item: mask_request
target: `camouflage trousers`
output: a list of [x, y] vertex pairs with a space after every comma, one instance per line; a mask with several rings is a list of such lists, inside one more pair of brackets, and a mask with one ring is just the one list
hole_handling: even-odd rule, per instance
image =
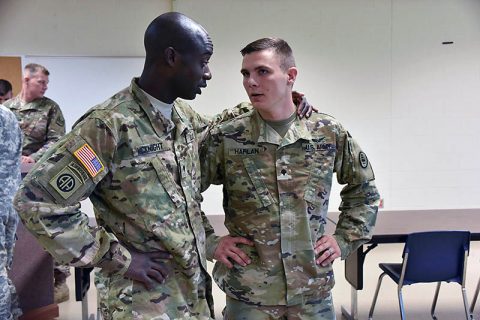
[[223, 312], [224, 320], [335, 320], [336, 318], [331, 293], [329, 296], [317, 301], [308, 302], [304, 304], [291, 306], [259, 306], [246, 303], [232, 298], [228, 296], [226, 298], [226, 306]]
[[104, 320], [211, 320], [210, 313], [210, 308], [206, 299], [200, 300], [194, 305], [181, 305], [185, 302], [180, 296], [176, 297], [174, 295], [167, 297], [160, 293], [156, 290], [148, 291], [138, 282], [127, 279], [116, 275], [109, 277], [97, 270], [95, 273], [95, 284], [97, 291], [98, 306]]

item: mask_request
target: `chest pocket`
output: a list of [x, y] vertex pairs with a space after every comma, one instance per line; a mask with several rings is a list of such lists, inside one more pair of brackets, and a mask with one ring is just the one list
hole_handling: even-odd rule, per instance
[[36, 140], [42, 141], [45, 140], [47, 129], [48, 122], [46, 115], [42, 114], [39, 110], [27, 110], [22, 112], [21, 113], [21, 119], [20, 126], [26, 137], [30, 137]]
[[252, 159], [248, 158], [244, 158], [243, 161], [246, 170], [256, 190], [256, 192], [263, 206], [263, 207], [267, 207], [275, 203], [275, 201], [272, 196], [263, 180], [261, 175], [257, 167]]

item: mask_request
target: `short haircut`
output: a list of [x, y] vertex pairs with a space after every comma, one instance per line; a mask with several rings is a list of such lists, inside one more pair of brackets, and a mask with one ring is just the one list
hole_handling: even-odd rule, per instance
[[47, 76], [51, 75], [50, 74], [48, 70], [43, 66], [39, 64], [33, 63], [28, 63], [24, 68], [24, 70], [32, 75], [37, 74], [35, 73], [40, 72]]
[[284, 39], [271, 37], [269, 38], [262, 38], [254, 41], [245, 46], [240, 52], [244, 56], [251, 53], [270, 49], [275, 51], [275, 53], [281, 56], [281, 68], [286, 71], [288, 69], [295, 66], [295, 61], [292, 50], [288, 43]]
[[4, 96], [5, 95], [10, 91], [12, 91], [12, 87], [11, 83], [7, 80], [3, 79], [0, 79], [0, 96]]

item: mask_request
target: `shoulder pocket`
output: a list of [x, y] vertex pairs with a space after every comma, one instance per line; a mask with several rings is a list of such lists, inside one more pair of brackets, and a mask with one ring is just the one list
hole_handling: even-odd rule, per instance
[[[96, 185], [104, 178], [108, 171], [104, 166], [103, 162], [81, 137], [76, 137], [57, 149], [51, 156], [38, 166], [33, 174], [33, 179], [43, 188], [59, 203], [67, 205], [74, 204], [86, 198], [92, 192]], [[83, 154], [84, 150], [88, 153]]]

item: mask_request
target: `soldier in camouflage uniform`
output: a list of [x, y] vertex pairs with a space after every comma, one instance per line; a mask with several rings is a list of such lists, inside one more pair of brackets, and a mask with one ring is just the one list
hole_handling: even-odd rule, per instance
[[21, 92], [14, 98], [7, 101], [3, 104], [7, 107], [16, 115], [23, 133], [22, 163], [32, 163], [37, 161], [44, 154], [46, 150], [62, 137], [65, 133], [65, 123], [63, 115], [57, 103], [43, 95], [48, 88], [49, 72], [46, 68], [40, 65], [32, 63], [25, 66]]
[[17, 319], [21, 314], [18, 303], [18, 298], [13, 284], [9, 278], [7, 272], [10, 268], [12, 263], [16, 229], [18, 221], [18, 217], [13, 207], [12, 201], [20, 181], [21, 132], [14, 114], [2, 105], [0, 105], [0, 201], [0, 307], [0, 319], [10, 320], [11, 319]]
[[[65, 133], [65, 124], [63, 115], [57, 103], [43, 95], [48, 88], [49, 77], [50, 73], [44, 66], [33, 63], [25, 65], [22, 81], [22, 91], [14, 98], [4, 104], [16, 115], [23, 133], [23, 145], [21, 163], [35, 163], [44, 154], [46, 150], [61, 138]], [[69, 296], [69, 290], [66, 284], [67, 277], [70, 276], [70, 267], [59, 265], [55, 262], [54, 271], [54, 299], [56, 303], [62, 302], [68, 300]]]
[[[213, 45], [207, 33], [200, 25], [178, 13], [166, 13], [156, 18], [147, 29], [145, 35], [146, 61], [141, 77], [133, 79], [130, 86], [89, 111], [74, 125], [72, 131], [46, 152], [24, 180], [16, 197], [15, 204], [26, 226], [58, 261], [77, 267], [97, 267], [101, 269], [99, 299], [104, 319], [210, 319], [214, 316], [211, 296], [211, 279], [206, 271], [205, 238], [214, 232], [200, 208], [200, 165], [198, 155], [198, 144], [208, 127], [209, 121], [195, 112], [183, 101], [176, 98], [194, 99], [211, 77], [208, 63], [213, 51]], [[92, 200], [98, 227], [88, 227], [88, 217], [80, 211], [80, 201], [88, 197]], [[233, 117], [237, 111], [224, 113], [216, 119]]]
[[[291, 49], [285, 41], [277, 38], [264, 38], [251, 43], [242, 50], [243, 59], [242, 70], [244, 86], [255, 109], [211, 130], [201, 154], [202, 162], [202, 189], [211, 184], [223, 184], [225, 220], [229, 235], [221, 238], [211, 235], [207, 238], [207, 257], [217, 259], [213, 274], [214, 279], [227, 296], [227, 303], [224, 313], [225, 319], [336, 319], [331, 294], [334, 283], [332, 263], [337, 257], [345, 258], [371, 237], [376, 218], [379, 196], [374, 183], [374, 175], [368, 158], [348, 132], [336, 119], [318, 112], [305, 121], [296, 117], [291, 92], [297, 73]], [[340, 184], [346, 184], [341, 193], [342, 201], [340, 208], [341, 214], [334, 235], [325, 234], [326, 219], [332, 180], [334, 171]], [[248, 238], [250, 243], [236, 246], [232, 240], [238, 237]], [[239, 263], [231, 263], [234, 256]]]

